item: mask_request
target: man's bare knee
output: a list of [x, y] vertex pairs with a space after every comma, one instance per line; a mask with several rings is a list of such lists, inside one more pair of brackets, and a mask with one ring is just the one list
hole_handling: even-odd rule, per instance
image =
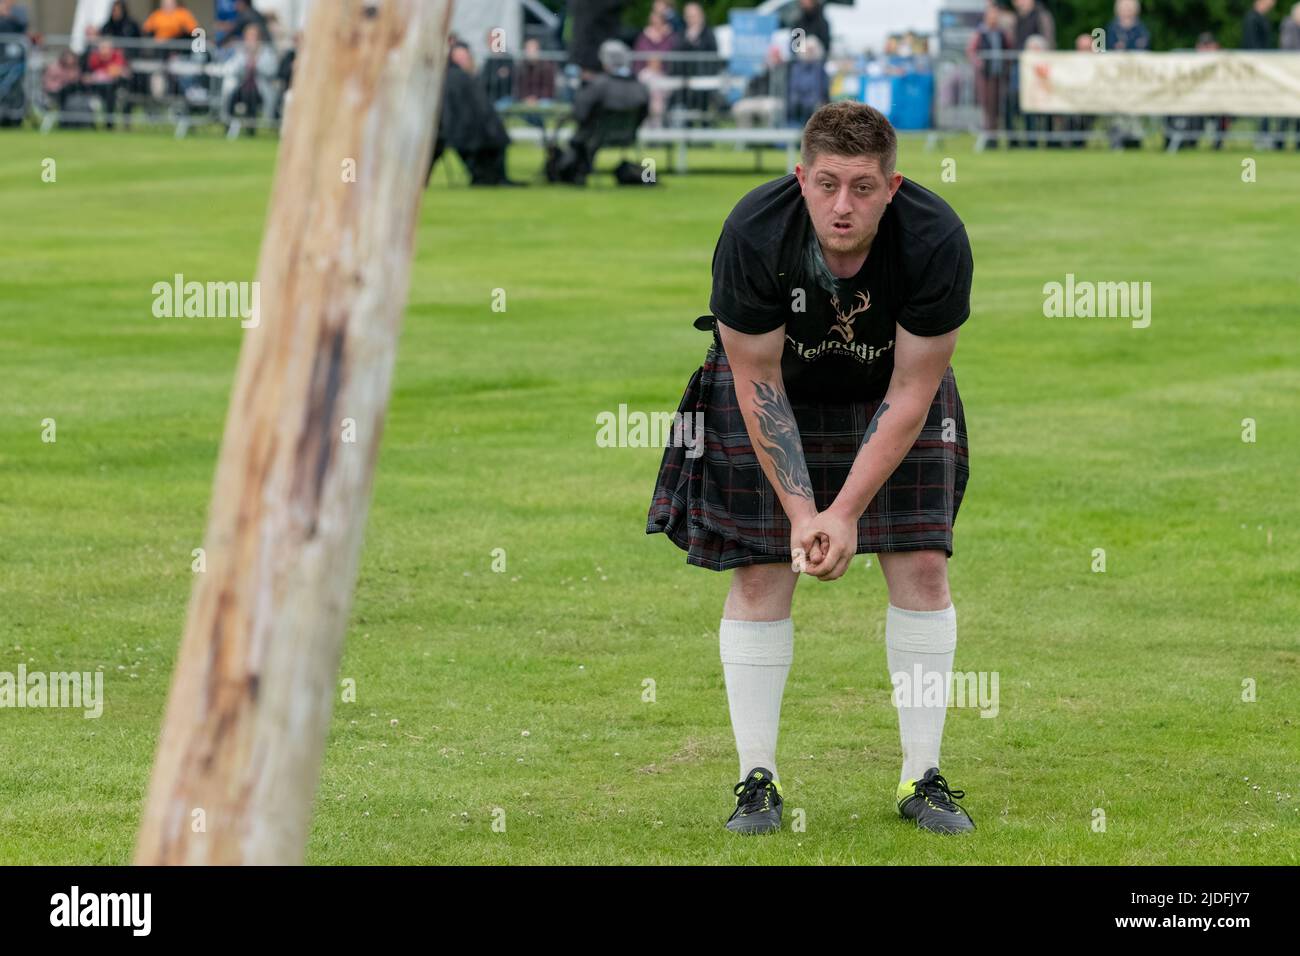
[[781, 620], [790, 615], [790, 604], [798, 576], [784, 563], [747, 565], [734, 570], [724, 613], [727, 618], [739, 620]]
[[946, 553], [940, 549], [880, 555], [882, 570], [885, 575], [890, 594], [891, 603], [898, 607], [916, 610], [935, 610], [945, 608], [951, 600], [948, 586]]

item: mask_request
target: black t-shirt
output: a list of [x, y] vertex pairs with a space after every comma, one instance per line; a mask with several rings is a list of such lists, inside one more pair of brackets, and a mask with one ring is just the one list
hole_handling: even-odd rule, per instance
[[736, 206], [725, 223], [714, 253], [710, 310], [720, 323], [744, 333], [761, 334], [785, 325], [786, 339], [782, 363], [783, 380], [790, 398], [835, 402], [879, 400], [886, 393], [892, 373], [896, 323], [911, 334], [934, 337], [959, 327], [968, 317], [973, 266], [968, 238], [961, 220], [942, 198], [906, 178], [887, 207], [866, 260], [854, 278], [836, 279], [826, 266], [795, 175], [788, 175], [753, 189]]

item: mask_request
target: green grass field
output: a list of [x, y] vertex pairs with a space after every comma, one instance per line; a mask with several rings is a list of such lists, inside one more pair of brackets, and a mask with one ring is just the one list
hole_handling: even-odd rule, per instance
[[[795, 597], [796, 655], [785, 698], [779, 761], [788, 810], [804, 809], [807, 830], [749, 841], [724, 832], [736, 770], [716, 637], [728, 576], [686, 566], [682, 552], [643, 528], [661, 449], [596, 447], [596, 414], [608, 410], [671, 411], [710, 341], [689, 323], [707, 309], [710, 256], [722, 219], [742, 193], [762, 179], [747, 155], [698, 154], [703, 173], [628, 192], [600, 178], [588, 189], [470, 190], [437, 173], [423, 209], [410, 299], [341, 676], [357, 681], [357, 702], [336, 704], [307, 856], [312, 863], [1300, 863], [1300, 539], [1300, 337], [1296, 330], [1300, 155], [1259, 154], [1257, 183], [1242, 182], [1242, 154], [976, 153], [957, 139], [933, 153], [905, 144], [899, 168], [946, 197], [967, 223], [977, 261], [973, 308], [953, 361], [968, 417], [972, 473], [949, 568], [959, 625], [957, 670], [999, 672], [999, 715], [950, 709], [942, 764], [980, 828], [959, 841], [923, 835], [899, 821], [891, 801], [901, 757], [882, 640], [887, 594], [876, 563], [862, 557], [838, 583], [802, 582]], [[202, 281], [253, 280], [277, 146], [275, 141], [5, 132], [0, 138], [0, 670], [104, 670], [106, 707], [97, 721], [70, 710], [0, 709], [0, 863], [126, 863], [130, 858], [201, 539], [241, 331], [236, 319], [154, 319], [151, 286], [178, 273]], [[1065, 278], [1153, 283], [1153, 320], [1044, 318], [1043, 286]], [[516, 150], [513, 174], [531, 177], [540, 154]], [[955, 157], [957, 182], [941, 182], [941, 162]], [[42, 182], [43, 159], [57, 161], [57, 182]], [[45, 418], [57, 421], [57, 442], [41, 441]], [[1244, 418], [1257, 422], [1257, 442], [1242, 442]], [[1105, 548], [1106, 573], [1093, 573], [1093, 549]], [[506, 312], [492, 311], [493, 289], [506, 290]], [[495, 548], [506, 550], [506, 572], [491, 570]]]

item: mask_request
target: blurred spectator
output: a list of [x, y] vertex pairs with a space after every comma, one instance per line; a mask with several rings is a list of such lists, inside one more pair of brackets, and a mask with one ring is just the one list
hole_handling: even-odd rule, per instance
[[[262, 30], [256, 23], [250, 22], [245, 26], [242, 44], [226, 64], [222, 92], [222, 118], [229, 125], [237, 119], [255, 119], [270, 116], [275, 105], [274, 80], [280, 66], [273, 48], [262, 39]], [[255, 134], [256, 128], [250, 124], [250, 133]]]
[[[1051, 50], [1056, 48], [1054, 19], [1049, 11], [1037, 0], [1012, 0], [1014, 5], [1012, 35], [1014, 49], [1022, 52], [1034, 48]], [[1022, 113], [1020, 108], [1018, 64], [1013, 64], [1010, 78], [1008, 128], [1010, 132], [1009, 146], [1016, 147], [1023, 145], [1034, 148], [1040, 146], [1041, 138], [1040, 133], [1048, 128], [1049, 122], [1047, 116]]]
[[[1243, 23], [1242, 49], [1259, 51], [1275, 49], [1272, 25], [1268, 16], [1275, 6], [1275, 0], [1254, 0], [1251, 9], [1246, 13]], [[1285, 133], [1285, 120], [1262, 117], [1259, 123], [1260, 141], [1258, 145], [1262, 148], [1275, 147], [1281, 149], [1286, 147]]]
[[84, 48], [80, 58], [80, 65], [83, 73], [89, 72], [90, 68], [89, 63], [90, 56], [98, 44], [101, 34], [100, 29], [93, 24], [88, 24], [85, 29], [84, 34]]
[[[977, 97], [982, 110], [983, 128], [986, 132], [1001, 131], [1004, 122], [1003, 107], [1006, 102], [1008, 79], [1012, 63], [1005, 57], [1011, 41], [1003, 27], [1002, 12], [996, 3], [990, 0], [985, 7], [982, 23], [973, 34], [967, 48], [967, 55], [975, 71]], [[986, 146], [997, 147], [999, 141], [996, 136], [986, 140]]]
[[568, 0], [568, 19], [571, 23], [570, 58], [583, 72], [584, 79], [596, 76], [601, 70], [598, 52], [604, 40], [620, 38], [622, 33], [622, 15], [632, 0]]
[[1268, 17], [1275, 5], [1275, 0], [1253, 0], [1251, 9], [1246, 13], [1243, 23], [1242, 50], [1265, 50], [1274, 49], [1272, 26]]
[[661, 125], [666, 106], [666, 89], [660, 80], [665, 75], [664, 62], [660, 57], [643, 55], [670, 52], [677, 46], [675, 36], [664, 14], [657, 7], [650, 12], [646, 26], [636, 38], [633, 48], [641, 55], [634, 58], [632, 68], [638, 79], [651, 91], [650, 114], [655, 125]]
[[682, 15], [678, 13], [676, 6], [676, 0], [655, 0], [653, 8], [662, 14], [674, 34], [680, 34], [686, 27], [686, 22]]
[[114, 127], [118, 93], [127, 83], [130, 77], [130, 70], [123, 51], [115, 47], [110, 38], [101, 37], [95, 47], [88, 55], [87, 71], [82, 81], [86, 91], [101, 98], [107, 118], [107, 124], [110, 129]]
[[1114, 8], [1115, 16], [1107, 27], [1106, 36], [1106, 51], [1111, 52], [1121, 52], [1149, 51], [1151, 47], [1151, 36], [1149, 31], [1139, 18], [1140, 6], [1138, 0], [1116, 0]]
[[910, 72], [925, 74], [933, 72], [933, 64], [929, 49], [929, 38], [913, 34], [909, 34], [908, 40], [910, 48], [911, 65]]
[[28, 17], [25, 9], [17, 6], [13, 0], [0, 0], [0, 34], [26, 34], [28, 27]]
[[125, 0], [114, 0], [108, 18], [100, 29], [100, 35], [123, 39], [138, 39], [142, 36], [141, 25], [130, 16]]
[[650, 91], [632, 75], [630, 51], [621, 41], [608, 40], [600, 46], [599, 56], [602, 63], [602, 74], [578, 90], [573, 105], [573, 119], [577, 125], [566, 152], [554, 151], [548, 159], [548, 178], [552, 181], [583, 185], [592, 169], [600, 142], [602, 126], [621, 116], [625, 128], [635, 131], [645, 120], [649, 112], [651, 96]]
[[523, 56], [519, 66], [517, 92], [519, 98], [529, 104], [553, 100], [556, 94], [556, 63], [541, 57], [541, 42], [535, 37], [530, 37], [524, 42]]
[[1016, 49], [1023, 50], [1029, 37], [1036, 35], [1043, 37], [1049, 49], [1056, 49], [1055, 23], [1051, 13], [1037, 0], [1013, 0], [1014, 12], [1014, 26], [1013, 41]]
[[[1065, 145], [1070, 148], [1086, 148], [1090, 133], [1095, 123], [1096, 116], [1092, 115], [1070, 115], [1063, 118], [1063, 131], [1067, 134], [1064, 139]], [[1092, 35], [1087, 33], [1076, 36], [1074, 48], [1076, 53], [1083, 53], [1092, 54], [1097, 52], [1094, 48]]]
[[[1282, 21], [1280, 33], [1280, 48], [1292, 52], [1300, 51], [1300, 2], [1294, 4], [1288, 17]], [[1295, 137], [1294, 143], [1295, 149], [1300, 150], [1300, 119], [1293, 118], [1284, 122], [1280, 130], [1284, 133], [1289, 129]], [[1279, 145], [1285, 146], [1285, 137]]]
[[190, 38], [199, 28], [199, 24], [191, 12], [176, 0], [161, 0], [160, 7], [147, 17], [142, 27], [142, 32], [157, 41], [162, 42]]
[[[138, 56], [141, 52], [135, 41], [139, 41], [142, 36], [141, 26], [130, 14], [125, 0], [114, 0], [107, 19], [99, 31], [101, 35], [132, 42], [131, 55]], [[128, 80], [128, 87], [131, 92], [142, 94], [148, 91], [148, 73], [131, 71]]]
[[489, 28], [486, 38], [486, 54], [480, 73], [480, 78], [489, 100], [499, 104], [510, 100], [515, 96], [514, 87], [515, 60], [502, 44], [501, 39], [503, 34], [498, 27]]
[[779, 125], [786, 105], [784, 94], [787, 88], [786, 73], [788, 66], [783, 57], [781, 48], [774, 45], [767, 50], [765, 69], [747, 82], [744, 96], [732, 105], [731, 112], [736, 125], [741, 128], [774, 127]]
[[430, 173], [446, 147], [455, 149], [469, 172], [472, 185], [522, 185], [508, 179], [506, 171], [506, 153], [510, 140], [504, 125], [475, 75], [475, 68], [471, 52], [466, 45], [452, 46], [444, 87], [444, 99], [437, 145], [434, 150]]
[[801, 128], [819, 107], [829, 102], [829, 80], [825, 67], [825, 52], [818, 37], [810, 35], [804, 39], [797, 55], [789, 67], [789, 84], [787, 114], [787, 124]]
[[1281, 23], [1280, 48], [1285, 50], [1294, 51], [1300, 50], [1300, 2], [1296, 2], [1293, 6], [1288, 17]]
[[[1214, 130], [1214, 139], [1213, 146], [1215, 150], [1222, 150], [1225, 135], [1231, 125], [1232, 119], [1225, 115], [1202, 118], [1200, 125], [1203, 130], [1204, 119], [1209, 119]], [[1212, 32], [1204, 32], [1198, 36], [1195, 48], [1196, 52], [1217, 52], [1222, 48]]]
[[264, 46], [273, 47], [272, 37], [266, 17], [254, 8], [252, 0], [235, 0], [234, 7], [236, 14], [234, 20], [223, 24], [225, 31], [218, 43], [219, 47], [224, 48], [241, 39], [245, 34], [248, 26], [253, 25], [258, 28], [260, 41]]
[[81, 68], [76, 54], [69, 50], [63, 50], [55, 61], [47, 67], [42, 78], [42, 86], [45, 92], [60, 110], [65, 110], [68, 97], [78, 90], [81, 77]]
[[[1164, 147], [1167, 151], [1172, 148], [1179, 150], [1194, 148], [1198, 145], [1204, 134], [1208, 122], [1214, 129], [1214, 149], [1222, 149], [1224, 134], [1228, 128], [1230, 121], [1227, 116], [1207, 116], [1189, 115], [1187, 116], [1168, 116], [1165, 121]], [[1203, 32], [1198, 36], [1194, 48], [1196, 52], [1217, 52], [1221, 47], [1211, 32]]]
[[[702, 6], [697, 2], [689, 2], [684, 7], [684, 28], [675, 35], [675, 51], [692, 54], [700, 59], [677, 61], [672, 64], [672, 74], [688, 78], [698, 76], [715, 76], [721, 71], [721, 61], [706, 59], [704, 54], [717, 53], [717, 45], [715, 35], [708, 25]], [[692, 111], [704, 111], [708, 109], [711, 95], [707, 90], [692, 89], [688, 88], [674, 92], [670, 106], [680, 106]]]
[[800, 12], [799, 16], [793, 25], [793, 29], [802, 30], [805, 37], [815, 37], [820, 41], [824, 56], [829, 53], [831, 46], [831, 36], [829, 23], [826, 19], [822, 9], [822, 0], [799, 0]]
[[277, 74], [281, 92], [276, 104], [275, 117], [278, 120], [282, 119], [290, 98], [296, 61], [296, 53], [302, 39], [302, 35], [299, 31], [292, 37], [292, 43], [281, 57], [278, 65]]
[[[635, 39], [633, 49], [639, 53], [664, 53], [673, 51], [677, 43], [676, 37], [665, 15], [659, 9], [653, 9], [648, 16], [647, 24]], [[651, 67], [658, 73], [663, 74], [663, 61], [656, 57], [639, 56], [634, 58], [632, 70], [636, 72]]]
[[[1151, 45], [1150, 32], [1139, 18], [1140, 6], [1137, 0], [1116, 0], [1114, 7], [1115, 16], [1106, 29], [1106, 52], [1149, 52]], [[1140, 149], [1145, 132], [1141, 118], [1134, 116], [1118, 116], [1111, 122], [1110, 135], [1112, 148]]]

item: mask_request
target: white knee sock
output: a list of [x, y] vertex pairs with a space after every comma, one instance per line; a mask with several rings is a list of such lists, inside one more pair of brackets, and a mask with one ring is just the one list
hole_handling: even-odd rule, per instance
[[720, 626], [720, 648], [731, 718], [740, 764], [740, 779], [757, 767], [766, 767], [777, 780], [776, 752], [779, 719], [784, 687], [793, 656], [793, 630], [792, 617], [781, 620], [761, 622], [722, 619]]
[[[900, 783], [921, 778], [929, 767], [939, 767], [940, 751], [956, 643], [956, 616], [953, 604], [942, 610], [918, 611], [898, 608], [891, 603], [887, 610], [886, 629], [887, 663], [894, 689], [894, 702], [898, 713], [903, 759]], [[936, 706], [939, 682], [942, 686], [942, 702]]]

